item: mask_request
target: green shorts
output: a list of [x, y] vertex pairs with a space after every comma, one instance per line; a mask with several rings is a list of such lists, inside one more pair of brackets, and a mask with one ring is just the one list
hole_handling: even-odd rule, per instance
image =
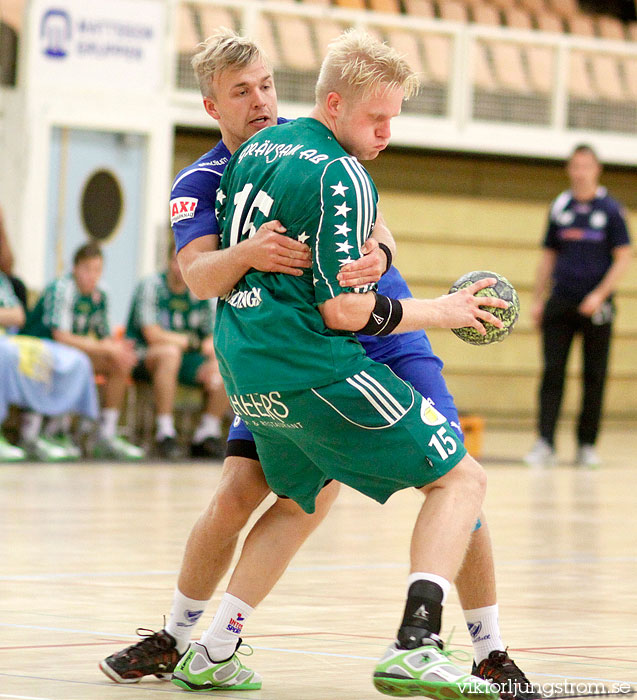
[[[197, 374], [201, 366], [208, 361], [208, 357], [198, 352], [184, 352], [181, 363], [178, 376], [178, 383], [195, 387], [200, 386], [200, 382], [197, 381]], [[138, 354], [141, 358], [133, 370], [132, 376], [136, 381], [151, 382], [152, 378], [145, 364], [145, 352], [138, 349]]]
[[421, 487], [436, 480], [452, 469], [466, 453], [464, 446], [443, 416], [409, 384], [397, 377], [385, 364], [371, 363], [365, 370], [332, 385], [306, 390], [230, 396], [231, 407], [246, 423], [254, 435], [258, 453], [268, 484], [275, 494], [292, 498], [308, 513], [314, 512], [316, 497], [327, 479], [333, 478], [383, 503], [396, 491], [409, 487]]

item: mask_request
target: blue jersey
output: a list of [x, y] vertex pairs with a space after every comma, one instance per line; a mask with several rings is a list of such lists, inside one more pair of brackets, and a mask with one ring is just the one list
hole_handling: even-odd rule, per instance
[[196, 238], [207, 235], [220, 235], [215, 213], [215, 200], [221, 177], [231, 155], [222, 140], [216, 146], [178, 174], [173, 184], [170, 203], [171, 223], [176, 245], [177, 252]]
[[[219, 235], [219, 229], [215, 215], [215, 203], [221, 177], [231, 155], [222, 140], [216, 146], [192, 164], [178, 173], [173, 184], [170, 203], [171, 223], [175, 239], [177, 252], [196, 238], [207, 235]], [[437, 361], [442, 368], [442, 363], [434, 354], [424, 330], [406, 333], [375, 337], [361, 335], [357, 336], [368, 356], [377, 361], [387, 363], [391, 357], [401, 353], [403, 348], [408, 347], [417, 342], [424, 344], [425, 352]], [[408, 298], [412, 296], [405, 281], [397, 269], [393, 266], [378, 282], [378, 292], [392, 298]], [[283, 123], [288, 120], [279, 119], [277, 123]]]
[[593, 199], [585, 202], [576, 201], [571, 191], [564, 192], [555, 199], [551, 207], [544, 246], [556, 251], [557, 259], [553, 274], [553, 294], [577, 303], [598, 285], [613, 262], [613, 248], [630, 244], [630, 239], [622, 209], [618, 202], [609, 195], [604, 187], [599, 187]]

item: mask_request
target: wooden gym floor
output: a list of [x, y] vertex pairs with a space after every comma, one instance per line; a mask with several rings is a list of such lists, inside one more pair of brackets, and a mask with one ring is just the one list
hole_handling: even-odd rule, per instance
[[[158, 700], [189, 697], [170, 683], [153, 680], [126, 686], [112, 683], [97, 669], [98, 660], [134, 641], [136, 627], [160, 628], [169, 608], [184, 541], [193, 521], [215, 487], [220, 471], [218, 465], [190, 464], [181, 465], [147, 464], [134, 466], [98, 464], [0, 466], [0, 699], [45, 700]], [[503, 636], [513, 656], [534, 682], [542, 684], [546, 695], [578, 695], [637, 684], [637, 478], [635, 433], [607, 428], [599, 446], [605, 465], [598, 471], [578, 471], [568, 463], [572, 446], [564, 435], [563, 461], [554, 469], [527, 469], [518, 460], [533, 440], [529, 434], [487, 432], [483, 460], [490, 476], [486, 508], [495, 548]], [[369, 681], [373, 666], [398, 627], [404, 599], [409, 533], [420, 500], [414, 492], [397, 493], [384, 507], [344, 488], [330, 516], [303, 548], [271, 596], [249, 619], [246, 638], [255, 651], [249, 662], [265, 676], [263, 690], [248, 693], [216, 692], [213, 697], [273, 700], [365, 700], [380, 697]], [[454, 628], [452, 647], [471, 650], [455, 592], [451, 594], [443, 622], [444, 637]], [[200, 627], [207, 625], [219, 596], [215, 596]]]

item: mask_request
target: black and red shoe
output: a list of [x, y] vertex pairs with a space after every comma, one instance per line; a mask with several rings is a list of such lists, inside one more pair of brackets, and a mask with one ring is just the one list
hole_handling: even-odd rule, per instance
[[493, 650], [488, 657], [477, 664], [473, 663], [472, 674], [489, 681], [495, 686], [502, 700], [542, 700], [537, 688], [527, 678], [521, 670], [509, 656], [507, 651]]
[[161, 679], [170, 680], [173, 671], [182, 655], [177, 651], [175, 638], [163, 629], [158, 632], [142, 628], [138, 628], [137, 633], [142, 639], [138, 642], [106, 658], [99, 663], [99, 669], [112, 680], [119, 683], [132, 683], [139, 682], [145, 676], [154, 675]]

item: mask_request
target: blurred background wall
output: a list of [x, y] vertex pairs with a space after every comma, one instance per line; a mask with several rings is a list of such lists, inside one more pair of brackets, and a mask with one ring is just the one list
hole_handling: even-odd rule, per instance
[[[259, 38], [274, 63], [281, 116], [294, 117], [309, 112], [317, 70], [328, 41], [349, 26], [363, 26], [400, 50], [423, 76], [421, 94], [406, 104], [393, 129], [393, 147], [368, 166], [378, 185], [382, 209], [398, 241], [397, 263], [416, 295], [440, 295], [465, 271], [490, 268], [508, 277], [521, 294], [522, 314], [514, 335], [501, 345], [482, 348], [468, 347], [446, 330], [429, 333], [435, 349], [446, 362], [446, 377], [462, 411], [485, 415], [492, 424], [529, 426], [534, 416], [540, 344], [529, 320], [530, 290], [551, 199], [568, 186], [562, 162], [575, 143], [591, 142], [605, 163], [603, 183], [626, 206], [633, 234], [637, 231], [637, 25], [634, 2], [577, 2], [573, 0], [343, 0], [188, 2], [177, 0], [0, 0], [0, 200], [17, 258], [17, 271], [35, 293], [67, 267], [74, 248], [91, 237], [103, 242], [106, 258], [105, 282], [113, 297], [113, 322], [122, 323], [134, 283], [161, 261], [168, 234], [168, 199], [173, 174], [213, 146], [219, 136], [213, 121], [204, 113], [189, 64], [195, 45], [222, 24]], [[632, 269], [621, 287], [606, 412], [610, 421], [634, 421], [637, 411], [637, 275]], [[569, 381], [565, 409], [572, 415], [578, 384]]]

